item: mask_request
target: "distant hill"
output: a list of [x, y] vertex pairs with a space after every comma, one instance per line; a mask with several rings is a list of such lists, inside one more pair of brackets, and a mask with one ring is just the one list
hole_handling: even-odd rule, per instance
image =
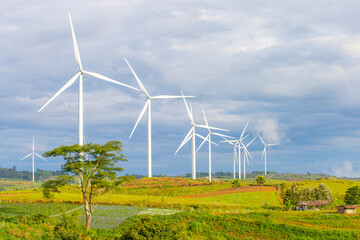
[[[18, 171], [14, 165], [12, 168], [4, 168], [0, 167], [0, 180], [10, 180], [27, 181], [31, 181], [32, 179], [32, 172], [26, 171]], [[44, 181], [55, 176], [63, 175], [65, 174], [61, 171], [53, 171], [37, 169], [35, 173], [35, 181]]]
[[[292, 182], [310, 180], [315, 180], [326, 179], [328, 180], [343, 179], [326, 174], [314, 174], [309, 172], [305, 174], [297, 173], [277, 173], [273, 171], [268, 171], [266, 177], [268, 179], [277, 180], [290, 181]], [[222, 171], [213, 173], [211, 178], [218, 179], [233, 179], [233, 173], [229, 171], [225, 172]], [[246, 174], [246, 179], [255, 178], [260, 175], [264, 176], [264, 171], [255, 171]], [[191, 178], [192, 174], [188, 172], [187, 174], [175, 176], [169, 176], [161, 174], [153, 175], [153, 177], [180, 177]], [[196, 175], [197, 178], [204, 178], [208, 177], [208, 172], [197, 172]], [[145, 178], [145, 175], [133, 174], [137, 179]], [[353, 180], [360, 180], [360, 179], [350, 179]], [[238, 174], [235, 175], [238, 177]]]

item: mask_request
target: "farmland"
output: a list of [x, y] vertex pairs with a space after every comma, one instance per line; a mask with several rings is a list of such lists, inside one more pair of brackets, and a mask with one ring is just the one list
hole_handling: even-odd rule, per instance
[[[222, 181], [210, 183], [204, 180], [194, 180], [179, 178], [143, 178], [126, 183], [105, 197], [95, 200], [100, 203], [95, 211], [92, 225], [95, 229], [83, 235], [95, 239], [99, 234], [104, 238], [112, 239], [116, 236], [126, 236], [126, 234], [134, 234], [135, 229], [139, 228], [146, 232], [153, 228], [180, 239], [217, 239], [260, 238], [271, 239], [294, 238], [307, 238], [322, 239], [326, 238], [341, 239], [356, 239], [360, 237], [360, 219], [358, 215], [351, 216], [339, 215], [335, 213], [334, 206], [343, 203], [343, 199], [346, 189], [353, 186], [360, 186], [360, 182], [356, 181], [334, 179], [328, 180], [309, 180], [296, 182], [301, 187], [307, 186], [312, 187], [316, 186], [323, 182], [329, 187], [333, 194], [335, 200], [334, 205], [324, 211], [312, 212], [283, 211], [281, 196], [281, 186], [290, 186], [292, 182], [276, 180], [269, 180], [263, 188], [263, 195], [265, 207], [261, 206], [259, 188], [252, 179], [246, 180], [243, 186], [238, 189], [238, 204], [236, 204], [236, 194], [229, 181]], [[58, 225], [61, 218], [67, 215], [78, 214], [75, 218], [78, 223], [83, 222], [81, 203], [81, 197], [76, 186], [62, 188], [60, 193], [55, 195], [54, 199], [50, 200], [44, 199], [38, 184], [31, 188], [15, 190], [11, 188], [0, 193], [0, 213], [3, 219], [2, 236], [15, 236], [11, 229], [17, 229], [16, 234], [24, 233], [24, 238], [34, 239], [34, 236], [21, 229], [31, 220], [21, 220], [23, 215], [26, 219], [31, 219], [35, 216], [41, 216], [45, 219], [34, 223], [35, 232], [41, 236], [51, 234], [46, 228], [52, 229]], [[179, 226], [176, 222], [183, 222]], [[64, 211], [69, 213], [63, 216]]]

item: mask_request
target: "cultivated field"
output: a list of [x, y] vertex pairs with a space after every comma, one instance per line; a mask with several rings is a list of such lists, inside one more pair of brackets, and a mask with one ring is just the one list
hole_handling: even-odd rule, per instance
[[[97, 199], [100, 204], [95, 211], [93, 218], [92, 227], [98, 229], [91, 233], [86, 233], [88, 238], [92, 234], [111, 239], [115, 236], [122, 236], [139, 228], [154, 228], [162, 232], [179, 239], [236, 239], [246, 237], [250, 239], [281, 239], [285, 238], [304, 239], [360, 239], [360, 215], [348, 216], [336, 214], [334, 208], [338, 204], [343, 204], [343, 199], [346, 189], [355, 185], [360, 186], [360, 182], [344, 180], [320, 180], [296, 182], [301, 187], [307, 186], [314, 187], [323, 182], [328, 186], [334, 195], [335, 204], [326, 211], [307, 212], [283, 211], [281, 195], [281, 186], [290, 186], [293, 182], [285, 182], [277, 180], [269, 181], [269, 185], [263, 187], [263, 197], [266, 208], [261, 206], [259, 187], [255, 185], [253, 180], [247, 180], [244, 186], [238, 189], [238, 204], [236, 204], [236, 192], [231, 186], [231, 182], [216, 182], [210, 183], [204, 180], [194, 180], [178, 178], [145, 178], [130, 182], [118, 189], [108, 196]], [[80, 194], [74, 190], [77, 186], [72, 187], [65, 187], [50, 201], [43, 198], [41, 189], [37, 188], [4, 191], [0, 192], [0, 213], [3, 220], [3, 228], [0, 232], [4, 236], [11, 236], [22, 233], [29, 239], [37, 239], [21, 228], [27, 222], [21, 216], [32, 219], [37, 216], [42, 220], [34, 223], [37, 227], [36, 232], [41, 236], [45, 234], [46, 227], [56, 228], [58, 221], [64, 217], [63, 213], [68, 211], [67, 215], [78, 213], [75, 220], [81, 224], [84, 220]], [[16, 232], [10, 231], [17, 228]], [[174, 224], [178, 222], [183, 224]]]

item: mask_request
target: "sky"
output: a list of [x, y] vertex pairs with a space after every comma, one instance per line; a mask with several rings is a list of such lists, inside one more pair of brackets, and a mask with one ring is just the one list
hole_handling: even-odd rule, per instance
[[[356, 1], [251, 1], [214, 1], [156, 1], [150, 0], [116, 1], [112, 0], [98, 1], [48, 1], [2, 0], [0, 11], [0, 167], [15, 167], [21, 170], [31, 170], [31, 160], [18, 161], [31, 151], [32, 139], [35, 135], [35, 151], [40, 154], [62, 145], [72, 145], [78, 142], [78, 87], [76, 82], [42, 111], [37, 112], [78, 70], [75, 59], [68, 15], [70, 11], [84, 69], [101, 74], [134, 87], [139, 87], [124, 59], [127, 58], [150, 95], [179, 95], [181, 90], [187, 95], [197, 96], [191, 100], [196, 123], [203, 124], [202, 107], [211, 126], [228, 129], [227, 134], [238, 138], [249, 120], [247, 143], [260, 132], [266, 142], [281, 144], [269, 148], [267, 152], [268, 170], [287, 173], [321, 173], [349, 177], [360, 177], [360, 109], [360, 30], [358, 26], [360, 3]], [[118, 164], [125, 168], [124, 174], [147, 174], [147, 127], [146, 116], [142, 119], [130, 140], [129, 136], [146, 100], [144, 93], [90, 77], [84, 76], [84, 134], [87, 142], [103, 144], [111, 140], [121, 140], [128, 161]], [[174, 156], [176, 150], [189, 130], [191, 125], [182, 99], [156, 100], [152, 102], [153, 174], [179, 175], [191, 172], [191, 146], [190, 141]], [[212, 146], [212, 171], [232, 171], [232, 147], [220, 138], [212, 137], [219, 146]], [[253, 157], [247, 170], [264, 171], [264, 163], [261, 158], [263, 145], [257, 138], [248, 148]], [[208, 152], [206, 144], [197, 154], [197, 171], [208, 172]], [[65, 160], [53, 158], [47, 163], [37, 158], [35, 168], [58, 170]], [[206, 130], [196, 131], [205, 136]], [[197, 139], [198, 146], [202, 139]]]

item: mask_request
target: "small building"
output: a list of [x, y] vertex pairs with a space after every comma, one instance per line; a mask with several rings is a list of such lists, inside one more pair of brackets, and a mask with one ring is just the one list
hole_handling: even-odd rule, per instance
[[299, 202], [298, 206], [296, 206], [296, 210], [301, 211], [313, 210], [317, 210], [320, 207], [326, 206], [331, 204], [328, 201], [324, 200], [319, 200], [315, 201], [305, 201]]
[[359, 205], [345, 205], [341, 206], [337, 206], [337, 213], [342, 214], [357, 214], [356, 209], [359, 208]]

